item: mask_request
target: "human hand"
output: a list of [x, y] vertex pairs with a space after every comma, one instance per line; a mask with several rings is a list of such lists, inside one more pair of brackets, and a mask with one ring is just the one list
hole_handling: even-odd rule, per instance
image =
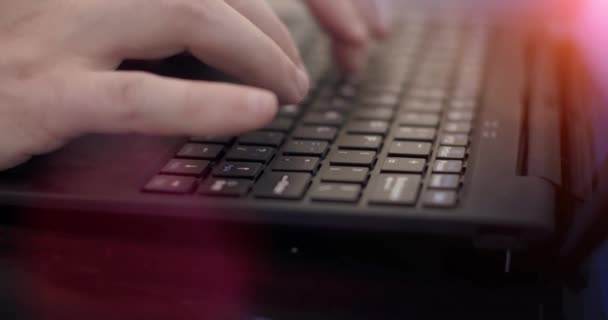
[[[167, 135], [193, 135], [228, 134], [250, 130], [265, 125], [274, 115], [277, 108], [277, 97], [284, 102], [296, 102], [305, 96], [309, 83], [296, 49], [288, 32], [264, 1], [238, 0], [164, 0], [158, 1], [132, 0], [114, 1], [20, 0], [0, 2], [0, 40], [3, 50], [0, 60], [0, 169], [12, 167], [36, 155], [56, 149], [73, 137], [86, 133], [135, 133]], [[244, 82], [267, 90], [243, 86], [169, 79], [146, 73], [117, 71], [116, 67], [125, 59], [160, 59], [186, 50], [209, 64], [235, 76]]]
[[383, 38], [389, 34], [391, 21], [390, 12], [391, 0], [306, 0], [312, 11], [333, 39], [333, 50], [336, 62], [342, 66], [347, 72], [356, 72], [364, 67], [367, 57], [367, 48], [371, 40]]

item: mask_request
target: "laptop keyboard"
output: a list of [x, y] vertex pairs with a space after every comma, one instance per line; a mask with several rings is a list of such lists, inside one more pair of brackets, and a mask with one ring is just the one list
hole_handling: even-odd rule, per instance
[[489, 31], [482, 23], [453, 19], [436, 21], [420, 16], [413, 16], [401, 22], [392, 38], [372, 50], [366, 72], [359, 76], [343, 77], [332, 64], [326, 39], [317, 32], [294, 32], [303, 44], [301, 48], [313, 82], [311, 93], [302, 104], [282, 107], [275, 120], [263, 129], [236, 137], [191, 137], [143, 188], [144, 192], [210, 197], [252, 198], [291, 201], [338, 203], [350, 205], [411, 206], [441, 208], [452, 208], [458, 205], [464, 180], [483, 78]]

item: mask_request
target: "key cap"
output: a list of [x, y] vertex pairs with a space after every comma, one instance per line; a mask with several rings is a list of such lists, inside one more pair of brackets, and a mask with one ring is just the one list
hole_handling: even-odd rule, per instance
[[457, 133], [468, 134], [472, 131], [472, 127], [470, 123], [462, 122], [447, 122], [443, 130], [448, 133]]
[[423, 141], [430, 142], [434, 141], [436, 136], [436, 129], [432, 128], [424, 128], [401, 126], [403, 127], [399, 127], [395, 133], [395, 139], [398, 140], [419, 141]]
[[244, 145], [269, 146], [274, 147], [278, 147], [282, 144], [285, 139], [285, 134], [277, 132], [265, 131], [253, 131], [255, 132], [244, 133], [239, 139], [239, 144]]
[[266, 198], [290, 200], [298, 200], [303, 198], [312, 178], [311, 174], [303, 173], [288, 173], [266, 172], [254, 188], [254, 195], [259, 198]]
[[454, 191], [447, 191], [433, 190], [431, 191], [427, 191], [424, 197], [424, 206], [428, 207], [441, 208], [449, 208], [454, 207], [457, 203], [457, 193]]
[[226, 160], [231, 161], [246, 161], [266, 163], [271, 160], [275, 152], [275, 149], [269, 147], [253, 146], [237, 146], [230, 150], [226, 156]]
[[148, 192], [161, 193], [181, 194], [185, 194], [190, 193], [193, 189], [196, 183], [197, 179], [192, 177], [175, 176], [167, 175], [157, 175], [144, 187], [144, 191]]
[[473, 120], [475, 114], [471, 111], [451, 111], [446, 114], [446, 119], [447, 117], [448, 121], [453, 121], [458, 122], [463, 121], [467, 122]]
[[271, 131], [285, 132], [289, 132], [292, 128], [294, 124], [294, 120], [290, 118], [282, 117], [278, 117], [280, 118], [275, 118], [271, 123], [264, 128], [264, 130]]
[[371, 204], [388, 205], [414, 205], [417, 200], [421, 182], [421, 177], [417, 175], [391, 175], [383, 174], [375, 178], [370, 185], [372, 191], [369, 200]]
[[381, 169], [382, 172], [401, 173], [423, 173], [426, 166], [426, 161], [422, 159], [406, 158], [387, 158], [384, 163]]
[[357, 183], [364, 184], [367, 180], [369, 172], [369, 168], [357, 167], [347, 167], [331, 166], [324, 169], [321, 174], [321, 178], [323, 182], [332, 182], [353, 183]]
[[475, 108], [477, 104], [476, 100], [474, 99], [451, 99], [450, 104], [450, 108], [454, 109], [455, 110], [471, 110]]
[[442, 100], [447, 98], [447, 94], [446, 90], [438, 89], [413, 88], [408, 92], [408, 96], [410, 97], [422, 99], [429, 99]]
[[198, 137], [191, 137], [189, 142], [200, 143], [215, 144], [228, 145], [232, 143], [235, 139], [235, 137], [233, 136], [219, 137], [221, 136], [202, 136]]
[[301, 107], [297, 105], [286, 105], [279, 108], [278, 115], [281, 117], [292, 118], [297, 118], [300, 114], [302, 111], [302, 107]]
[[434, 174], [430, 177], [429, 184], [429, 188], [436, 189], [457, 189], [460, 184], [460, 175], [444, 174]]
[[461, 172], [463, 168], [463, 163], [462, 161], [454, 160], [437, 160], [433, 166], [433, 172], [438, 173], [461, 173]]
[[224, 162], [219, 165], [215, 167], [212, 173], [214, 177], [231, 178], [256, 179], [262, 171], [263, 167], [262, 165], [257, 163], [237, 162]]
[[430, 143], [420, 142], [401, 142], [397, 141], [392, 143], [389, 152], [389, 156], [396, 156], [400, 157], [402, 156], [409, 157], [407, 156], [420, 157], [429, 157], [431, 153], [432, 146]]
[[273, 171], [299, 172], [307, 172], [314, 173], [317, 169], [319, 165], [319, 158], [309, 157], [282, 156], [281, 156], [275, 159], [272, 164], [271, 167]]
[[387, 133], [389, 129], [389, 123], [384, 121], [354, 121], [349, 124], [347, 129], [348, 133], [355, 134], [383, 135]]
[[405, 112], [400, 115], [398, 119], [399, 124], [405, 126], [431, 127], [435, 127], [439, 125], [440, 120], [439, 116], [434, 114], [417, 113], [409, 112]]
[[250, 180], [234, 179], [226, 179], [208, 178], [200, 187], [198, 193], [204, 195], [210, 196], [227, 197], [242, 197], [246, 195], [250, 190], [253, 184]]
[[402, 105], [401, 109], [411, 112], [419, 112], [438, 113], [442, 111], [443, 107], [443, 101], [431, 100], [407, 99]]
[[337, 127], [342, 125], [344, 122], [344, 116], [340, 113], [336, 111], [326, 111], [324, 112], [312, 112], [308, 114], [303, 118], [302, 122], [307, 125], [335, 126]]
[[326, 153], [329, 147], [328, 142], [318, 141], [312, 141], [292, 140], [285, 145], [283, 152], [287, 155], [295, 155], [310, 156], [323, 157]]
[[181, 158], [188, 158], [208, 160], [214, 160], [218, 158], [224, 150], [224, 147], [220, 145], [202, 144], [188, 143], [178, 152], [177, 156]]
[[173, 175], [180, 175], [201, 176], [206, 172], [210, 165], [210, 161], [199, 160], [173, 159], [172, 158], [165, 166], [161, 171], [161, 173]]
[[372, 107], [368, 108], [362, 108], [357, 110], [354, 115], [354, 118], [358, 120], [370, 120], [389, 121], [393, 118], [395, 111], [391, 108], [383, 108]]
[[441, 145], [448, 146], [465, 147], [467, 146], [469, 142], [469, 138], [467, 135], [463, 134], [444, 134], [441, 139]]
[[440, 147], [438, 151], [437, 156], [439, 159], [445, 159], [462, 160], [465, 158], [466, 154], [466, 149], [463, 147], [459, 147], [444, 146]]
[[315, 140], [332, 141], [336, 139], [337, 133], [337, 129], [333, 127], [325, 126], [300, 126], [294, 131], [293, 136], [294, 139], [311, 140]]
[[382, 147], [383, 137], [379, 136], [369, 135], [345, 135], [338, 140], [337, 144], [340, 149], [370, 150], [377, 151]]
[[338, 150], [333, 152], [330, 156], [330, 161], [331, 165], [361, 166], [371, 167], [374, 163], [376, 156], [376, 152], [368, 151], [356, 151], [342, 150]]
[[339, 202], [354, 203], [358, 201], [360, 196], [361, 190], [362, 189], [360, 185], [352, 184], [334, 184], [322, 183], [315, 187], [311, 191], [311, 200], [316, 201]]
[[399, 101], [399, 95], [389, 92], [380, 92], [375, 94], [369, 93], [362, 97], [360, 101], [362, 105], [383, 106], [392, 106], [396, 105]]

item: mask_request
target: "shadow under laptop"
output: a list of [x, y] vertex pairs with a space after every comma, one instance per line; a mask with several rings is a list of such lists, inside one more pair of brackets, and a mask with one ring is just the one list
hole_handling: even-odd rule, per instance
[[0, 257], [12, 267], [13, 298], [26, 313], [18, 319], [60, 319], [77, 318], [100, 319], [331, 319], [401, 319], [405, 318], [538, 319], [539, 314], [558, 310], [555, 292], [534, 273], [503, 274], [503, 257], [467, 249], [456, 242], [440, 244], [430, 239], [331, 231], [235, 225], [165, 218], [66, 212], [29, 213], [15, 211], [20, 223], [3, 227], [3, 249]]

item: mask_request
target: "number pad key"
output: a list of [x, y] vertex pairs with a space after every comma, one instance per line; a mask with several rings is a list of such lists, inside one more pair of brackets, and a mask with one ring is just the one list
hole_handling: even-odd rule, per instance
[[228, 178], [255, 179], [261, 174], [263, 167], [261, 164], [256, 163], [236, 162], [224, 162], [214, 168], [213, 172], [213, 176], [217, 177]]
[[400, 140], [420, 141], [424, 141], [431, 142], [435, 140], [437, 134], [436, 129], [432, 128], [423, 128], [403, 126], [398, 128], [395, 134], [395, 139]]
[[447, 122], [443, 130], [448, 133], [457, 133], [468, 134], [471, 132], [472, 128], [471, 124], [466, 122]]
[[225, 160], [232, 161], [246, 161], [266, 163], [271, 160], [275, 152], [275, 149], [267, 147], [249, 146], [235, 146], [227, 155]]
[[397, 141], [392, 143], [389, 152], [389, 156], [402, 156], [409, 157], [407, 156], [420, 157], [429, 157], [431, 153], [432, 146], [430, 143], [420, 142], [401, 142]]
[[275, 159], [272, 164], [271, 167], [273, 171], [298, 172], [308, 172], [312, 173], [316, 171], [319, 165], [319, 158], [307, 157], [286, 156], [282, 156]]
[[331, 166], [327, 167], [322, 171], [321, 176], [322, 181], [327, 182], [355, 183], [363, 184], [367, 181], [369, 173], [369, 168], [359, 167], [349, 167]]
[[319, 141], [310, 141], [292, 140], [287, 144], [283, 150], [284, 154], [291, 155], [314, 156], [319, 157], [323, 157], [326, 153], [329, 148], [329, 144], [327, 142]]
[[382, 172], [401, 173], [423, 173], [426, 166], [426, 162], [424, 159], [404, 158], [387, 158], [384, 163], [381, 169]]
[[188, 143], [178, 152], [177, 156], [181, 158], [188, 158], [208, 160], [215, 160], [220, 156], [224, 149], [224, 147], [220, 145], [202, 144]]
[[306, 173], [289, 173], [267, 172], [260, 180], [254, 188], [254, 195], [259, 198], [266, 198], [290, 200], [297, 200], [302, 199], [310, 183], [312, 176]]
[[429, 127], [435, 127], [439, 125], [440, 120], [439, 116], [433, 114], [417, 113], [413, 113], [407, 112], [409, 113], [404, 113], [400, 115], [398, 120], [400, 125], [410, 126]]
[[429, 181], [428, 187], [432, 189], [457, 189], [460, 184], [460, 176], [453, 174], [432, 174]]
[[441, 137], [441, 145], [446, 146], [465, 147], [469, 144], [469, 139], [468, 135], [462, 134], [446, 134]]
[[161, 172], [165, 174], [183, 175], [200, 176], [204, 174], [209, 167], [210, 163], [209, 161], [201, 160], [172, 159], [164, 167]]
[[462, 172], [463, 167], [463, 163], [462, 161], [454, 160], [437, 160], [433, 166], [433, 172], [438, 173], [452, 173], [457, 174]]
[[241, 197], [246, 196], [253, 184], [252, 181], [247, 180], [235, 179], [224, 179], [210, 178], [203, 183], [200, 187], [198, 193], [209, 196], [228, 197]]
[[191, 177], [176, 176], [166, 175], [157, 175], [144, 187], [144, 191], [149, 192], [160, 193], [183, 194], [189, 193], [193, 190], [196, 183], [198, 179]]
[[420, 188], [421, 180], [421, 176], [415, 175], [389, 175], [383, 174], [378, 176], [372, 184], [373, 188], [369, 200], [371, 204], [390, 205], [414, 205], [417, 200]]
[[311, 200], [316, 201], [338, 202], [342, 202], [353, 203], [358, 201], [362, 188], [360, 185], [352, 184], [344, 184], [322, 183], [315, 187], [311, 191]]
[[465, 158], [466, 154], [466, 149], [463, 147], [457, 147], [443, 146], [439, 148], [438, 152], [437, 157], [441, 159], [446, 159], [461, 160]]
[[454, 191], [432, 190], [425, 193], [423, 203], [425, 207], [445, 208], [449, 208], [454, 207], [457, 203], [457, 193]]
[[331, 165], [361, 166], [371, 167], [374, 163], [376, 158], [376, 152], [368, 151], [354, 151], [342, 150], [338, 150], [333, 152], [330, 156], [330, 161]]

